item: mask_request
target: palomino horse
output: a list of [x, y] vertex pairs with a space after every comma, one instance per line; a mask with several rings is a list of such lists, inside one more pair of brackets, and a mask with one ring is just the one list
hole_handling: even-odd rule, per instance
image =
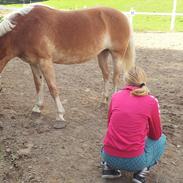
[[109, 94], [108, 90], [109, 80], [109, 73], [107, 63], [108, 54], [111, 54], [114, 68], [113, 77], [114, 90], [116, 91], [119, 82], [121, 69], [122, 67], [126, 72], [134, 63], [134, 48], [132, 40], [132, 32], [127, 17], [123, 14], [115, 9], [102, 7], [87, 9], [72, 11], [61, 11], [46, 6], [36, 5], [24, 8], [19, 11], [15, 12], [4, 18], [0, 25], [0, 74], [8, 62], [15, 57], [17, 57], [30, 64], [32, 71], [37, 93], [37, 99], [32, 111], [40, 114], [43, 103], [43, 76], [46, 81], [51, 94], [55, 102], [57, 110], [57, 115], [56, 119], [60, 121], [64, 121], [64, 109], [60, 100], [55, 78], [55, 73], [53, 63], [60, 64], [78, 64], [94, 58], [98, 58], [99, 67], [101, 68], [104, 81], [104, 95], [107, 100]]

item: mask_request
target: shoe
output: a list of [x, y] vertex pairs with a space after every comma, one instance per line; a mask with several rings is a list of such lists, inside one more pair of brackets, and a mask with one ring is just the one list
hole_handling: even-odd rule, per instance
[[105, 161], [101, 161], [100, 164], [102, 167], [103, 169], [105, 165]]
[[139, 172], [134, 173], [132, 181], [134, 182], [132, 183], [145, 183], [146, 182], [145, 177], [148, 172], [149, 174], [149, 168], [145, 167], [142, 171], [137, 171]]
[[103, 165], [102, 178], [107, 179], [112, 179], [121, 177], [121, 171], [119, 170], [111, 169], [106, 163], [105, 161], [102, 165]]

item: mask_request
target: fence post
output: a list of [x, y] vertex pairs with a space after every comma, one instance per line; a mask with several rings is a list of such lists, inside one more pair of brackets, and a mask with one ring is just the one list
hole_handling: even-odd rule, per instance
[[24, 8], [25, 4], [25, 0], [22, 0], [23, 6]]
[[131, 8], [130, 13], [130, 23], [133, 28], [133, 17], [135, 14], [135, 12], [133, 8]]
[[170, 31], [174, 31], [175, 24], [176, 14], [176, 8], [177, 0], [173, 0], [173, 6], [171, 20]]

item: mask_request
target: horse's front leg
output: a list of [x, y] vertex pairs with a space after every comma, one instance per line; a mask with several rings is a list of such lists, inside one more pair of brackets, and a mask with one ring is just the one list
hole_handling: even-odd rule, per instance
[[41, 112], [42, 106], [43, 108], [44, 94], [44, 79], [41, 71], [39, 67], [39, 65], [31, 65], [31, 69], [33, 74], [34, 81], [37, 93], [36, 103], [35, 104], [32, 110], [32, 113], [35, 114], [40, 114]]
[[65, 111], [60, 100], [59, 93], [58, 89], [56, 84], [55, 73], [52, 61], [49, 59], [42, 59], [40, 62], [40, 68], [44, 76], [48, 86], [50, 93], [52, 96], [54, 100], [56, 105], [57, 111], [56, 121], [62, 122], [65, 121], [64, 116], [63, 118]]

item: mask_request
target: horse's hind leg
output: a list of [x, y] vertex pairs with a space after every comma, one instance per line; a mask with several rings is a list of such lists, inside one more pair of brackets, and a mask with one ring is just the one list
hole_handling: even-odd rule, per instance
[[99, 66], [101, 69], [103, 77], [104, 83], [104, 89], [103, 98], [104, 96], [103, 102], [106, 103], [107, 103], [109, 96], [109, 74], [108, 63], [107, 63], [109, 52], [108, 50], [105, 50], [98, 55], [98, 60]]
[[65, 112], [65, 111], [60, 100], [59, 93], [56, 83], [55, 73], [52, 61], [49, 59], [46, 60], [44, 59], [40, 61], [40, 68], [44, 76], [48, 86], [50, 93], [52, 96], [55, 102], [57, 110], [57, 115], [56, 120], [59, 121], [65, 121], [63, 116]]
[[43, 107], [44, 93], [44, 83], [43, 76], [38, 65], [31, 65], [31, 67], [33, 75], [34, 80], [37, 93], [37, 97], [36, 102], [32, 110], [33, 114], [40, 114], [41, 112], [41, 108]]
[[121, 52], [113, 52], [115, 51], [111, 52], [113, 60], [113, 85], [114, 91], [115, 93], [118, 89], [120, 81], [120, 76], [122, 69], [123, 65], [122, 61], [123, 63], [123, 56], [122, 52], [123, 54], [122, 50]]

